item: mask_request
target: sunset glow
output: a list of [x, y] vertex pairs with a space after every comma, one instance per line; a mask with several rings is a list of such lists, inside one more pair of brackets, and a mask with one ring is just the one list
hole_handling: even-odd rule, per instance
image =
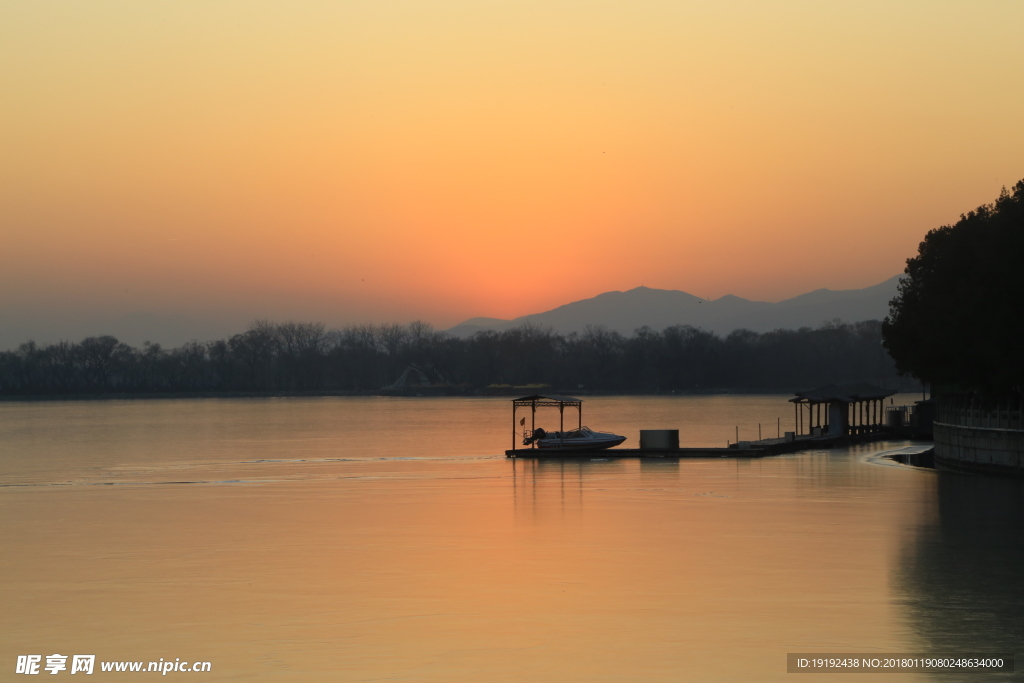
[[713, 298], [728, 294], [773, 301], [821, 287], [844, 289], [871, 286], [899, 272], [927, 230], [949, 222], [1024, 176], [1024, 88], [1019, 87], [1024, 4], [1008, 2], [631, 2], [370, 2], [11, 2], [0, 8], [0, 238], [0, 316], [11, 320], [19, 312], [150, 313], [312, 319], [335, 323], [423, 319], [443, 328], [473, 316], [516, 317], [608, 291], [646, 285]]

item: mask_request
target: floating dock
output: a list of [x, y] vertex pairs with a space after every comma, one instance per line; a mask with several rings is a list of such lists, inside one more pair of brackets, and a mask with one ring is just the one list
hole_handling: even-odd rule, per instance
[[597, 450], [569, 450], [524, 448], [504, 451], [507, 457], [524, 458], [554, 458], [558, 459], [593, 458], [622, 458], [633, 457], [656, 458], [715, 458], [720, 457], [743, 458], [756, 458], [774, 454], [764, 449], [751, 448], [743, 449], [718, 447], [707, 448], [648, 449], [634, 448], [612, 448]]
[[680, 448], [663, 449], [625, 448], [612, 448], [597, 450], [569, 450], [522, 448], [505, 450], [506, 457], [543, 459], [547, 458], [562, 459], [623, 458], [756, 458], [802, 451], [824, 449], [891, 438], [891, 434], [879, 433], [851, 436], [797, 436], [794, 440], [778, 439], [766, 439], [758, 441], [743, 442], [744, 448], [738, 448], [736, 444], [726, 447]]
[[[756, 458], [802, 451], [826, 449], [850, 444], [882, 440], [892, 436], [892, 431], [881, 424], [881, 400], [895, 392], [867, 385], [829, 385], [813, 392], [806, 392], [793, 399], [797, 426], [802, 424], [801, 405], [806, 404], [810, 434], [787, 432], [785, 438], [740, 441], [724, 447], [679, 447], [678, 430], [641, 430], [640, 448], [609, 448], [591, 449], [516, 447], [519, 443], [531, 443], [536, 432], [535, 416], [538, 407], [557, 408], [559, 413], [559, 433], [565, 430], [565, 408], [577, 410], [577, 429], [582, 429], [582, 399], [559, 395], [531, 395], [512, 400], [512, 449], [505, 450], [506, 457], [541, 459], [684, 458]], [[842, 425], [842, 435], [827, 435], [830, 410], [833, 414], [833, 422]], [[517, 421], [518, 409], [529, 410], [529, 427], [526, 416]], [[858, 417], [858, 424], [851, 427], [846, 420], [852, 415]], [[866, 402], [873, 406], [874, 418], [869, 417], [872, 411], [865, 408]], [[845, 410], [836, 410], [833, 404], [845, 406]]]

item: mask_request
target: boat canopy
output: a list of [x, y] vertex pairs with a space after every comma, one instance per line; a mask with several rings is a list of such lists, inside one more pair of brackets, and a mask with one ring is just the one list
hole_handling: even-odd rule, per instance
[[516, 449], [517, 442], [520, 437], [517, 432], [518, 428], [526, 428], [526, 417], [517, 422], [517, 408], [530, 408], [530, 420], [529, 431], [524, 433], [523, 438], [528, 438], [533, 435], [536, 428], [536, 412], [538, 407], [553, 407], [558, 408], [559, 416], [559, 432], [565, 432], [564, 413], [566, 407], [575, 408], [578, 412], [578, 420], [577, 429], [582, 428], [582, 399], [563, 395], [531, 395], [513, 399], [512, 429], [513, 449]]
[[518, 405], [526, 405], [536, 403], [538, 406], [543, 405], [572, 404], [577, 405], [582, 403], [582, 399], [563, 395], [532, 395], [514, 399], [513, 402]]

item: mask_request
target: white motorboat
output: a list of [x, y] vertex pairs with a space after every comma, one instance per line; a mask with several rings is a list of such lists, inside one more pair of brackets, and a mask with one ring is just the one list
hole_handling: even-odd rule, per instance
[[581, 426], [577, 429], [559, 432], [547, 432], [540, 428], [535, 429], [531, 435], [524, 439], [524, 445], [536, 444], [537, 448], [549, 450], [598, 450], [614, 447], [624, 442], [626, 437], [610, 433], [596, 432], [585, 426]]

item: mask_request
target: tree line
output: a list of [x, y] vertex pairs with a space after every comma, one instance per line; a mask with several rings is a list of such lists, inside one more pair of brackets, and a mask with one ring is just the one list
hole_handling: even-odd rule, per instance
[[331, 331], [322, 323], [277, 323], [256, 320], [244, 333], [208, 343], [191, 342], [173, 349], [149, 342], [136, 349], [109, 335], [43, 345], [29, 341], [10, 351], [0, 352], [0, 396], [248, 392], [332, 392], [375, 393], [392, 384], [411, 366], [417, 386], [425, 380], [441, 393], [493, 392], [496, 386], [547, 385], [557, 390], [639, 393], [657, 392], [786, 391], [844, 381], [866, 381], [896, 387], [900, 382], [894, 364], [882, 347], [880, 321], [846, 324], [836, 321], [819, 327], [758, 333], [741, 329], [723, 337], [691, 326], [675, 326], [659, 331], [644, 327], [627, 336], [599, 327], [589, 327], [582, 333], [557, 334], [548, 329], [527, 325], [498, 332], [485, 330], [467, 338], [455, 338], [420, 321], [405, 325], [357, 325]]

